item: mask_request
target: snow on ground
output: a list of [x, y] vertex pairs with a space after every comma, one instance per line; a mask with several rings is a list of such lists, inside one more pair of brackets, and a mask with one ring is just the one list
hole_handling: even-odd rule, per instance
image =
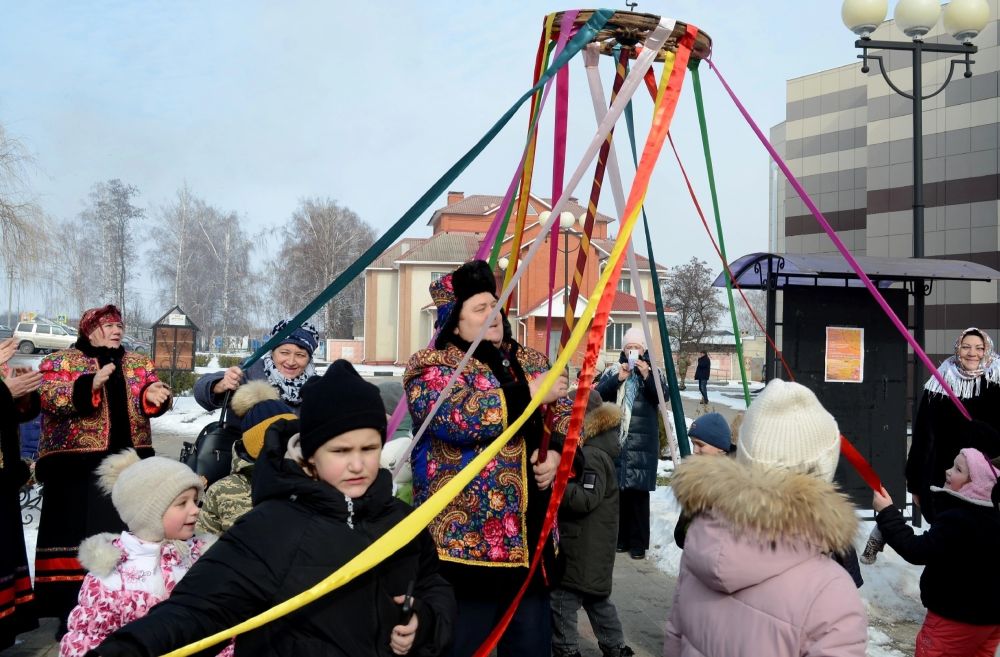
[[[740, 381], [730, 381], [726, 386], [710, 385], [708, 391], [709, 403], [723, 405], [738, 410], [746, 410], [746, 404], [743, 396], [742, 385]], [[696, 385], [687, 384], [686, 390], [680, 391], [681, 398], [700, 400], [701, 396]], [[759, 382], [751, 382], [747, 385], [752, 393], [762, 388], [763, 384]]]
[[204, 426], [218, 419], [220, 411], [206, 411], [198, 405], [194, 398], [189, 396], [175, 397], [173, 408], [163, 415], [150, 420], [152, 433], [154, 437], [159, 433], [166, 433], [187, 436], [195, 438]]

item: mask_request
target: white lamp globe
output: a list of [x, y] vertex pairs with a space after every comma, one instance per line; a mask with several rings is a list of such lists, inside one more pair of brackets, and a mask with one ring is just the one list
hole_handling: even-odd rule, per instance
[[938, 0], [899, 0], [894, 11], [894, 17], [896, 24], [905, 35], [915, 40], [919, 40], [935, 26], [941, 13], [941, 6]]
[[985, 27], [989, 21], [990, 15], [990, 9], [987, 0], [953, 0], [945, 6], [943, 13], [943, 21], [946, 31], [958, 41], [964, 43], [970, 43]]
[[563, 211], [560, 215], [559, 220], [559, 224], [561, 229], [566, 230], [571, 229], [576, 222], [576, 218], [571, 212], [567, 211]]
[[862, 38], [868, 38], [871, 34], [886, 17], [888, 6], [888, 0], [844, 0], [841, 13], [843, 22], [847, 28]]
[[546, 210], [539, 213], [538, 219], [541, 224], [545, 224], [548, 220], [551, 215], [551, 211]]
[[509, 259], [506, 257], [502, 257], [498, 259], [497, 264], [500, 269], [505, 271], [508, 267], [510, 263]]
[[582, 228], [586, 223], [587, 212], [582, 212], [577, 219]]

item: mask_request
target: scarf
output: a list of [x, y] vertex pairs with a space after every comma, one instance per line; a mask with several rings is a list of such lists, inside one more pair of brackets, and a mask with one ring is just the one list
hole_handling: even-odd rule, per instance
[[643, 385], [642, 377], [635, 372], [632, 372], [618, 390], [617, 401], [622, 410], [622, 421], [620, 426], [619, 439], [619, 445], [623, 448], [628, 436], [632, 409], [635, 399]]
[[[960, 399], [968, 399], [979, 395], [981, 390], [981, 381], [985, 378], [987, 382], [996, 384], [1000, 383], [1000, 360], [994, 350], [993, 343], [990, 337], [986, 332], [974, 327], [964, 329], [957, 339], [954, 346], [954, 354], [947, 359], [939, 366], [938, 371]], [[976, 370], [970, 371], [963, 368], [959, 359], [959, 351], [962, 340], [970, 333], [975, 333], [982, 336], [985, 348], [985, 356]], [[947, 394], [935, 377], [930, 377], [923, 388], [933, 394], [945, 395]]]
[[291, 406], [296, 407], [301, 405], [301, 389], [307, 380], [316, 374], [314, 365], [311, 359], [301, 374], [291, 379], [287, 378], [279, 372], [269, 352], [262, 359], [266, 380], [279, 391], [281, 399]]

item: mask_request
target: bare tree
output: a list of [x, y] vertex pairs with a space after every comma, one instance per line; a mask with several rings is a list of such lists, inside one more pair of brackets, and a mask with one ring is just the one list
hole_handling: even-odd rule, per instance
[[693, 258], [690, 262], [673, 267], [663, 283], [664, 303], [676, 313], [666, 319], [671, 335], [679, 342], [678, 361], [678, 375], [683, 381], [687, 368], [687, 355], [698, 348], [704, 337], [713, 329], [725, 307], [718, 300], [717, 291], [712, 285], [714, 277], [706, 262]]
[[742, 296], [737, 296], [735, 300], [736, 306], [736, 314], [740, 329], [743, 334], [751, 336], [756, 336], [763, 335], [763, 331], [754, 319], [750, 309], [751, 307], [753, 311], [762, 323], [766, 321], [766, 293], [758, 290], [743, 290], [747, 300], [751, 304], [749, 309]]
[[101, 295], [121, 308], [126, 308], [126, 287], [133, 274], [133, 264], [135, 256], [134, 235], [137, 223], [145, 217], [145, 211], [131, 202], [139, 193], [138, 189], [115, 178], [106, 182], [94, 184], [90, 196], [90, 207], [81, 214], [85, 225], [89, 230], [89, 240], [95, 240], [100, 249], [91, 253], [92, 258], [99, 253], [111, 254], [107, 261], [99, 261], [97, 269], [100, 276], [98, 283]]
[[12, 136], [0, 124], [0, 257], [3, 261], [8, 282], [8, 322], [14, 321], [10, 315], [14, 280], [18, 277], [18, 271], [43, 263], [49, 242], [50, 223], [34, 200], [29, 190], [28, 173], [32, 163], [32, 158], [22, 143]]
[[[282, 240], [278, 253], [269, 268], [273, 276], [274, 295], [287, 313], [295, 313], [314, 298], [365, 251], [375, 241], [375, 230], [354, 212], [330, 199], [304, 199], [282, 232]], [[359, 277], [323, 307], [322, 322], [328, 336], [350, 338], [363, 331], [363, 279]]]
[[247, 335], [256, 323], [256, 312], [259, 305], [259, 277], [251, 268], [251, 255], [255, 248], [252, 239], [243, 231], [236, 213], [226, 214], [193, 195], [185, 184], [178, 192], [175, 201], [159, 209], [157, 226], [151, 231], [156, 245], [149, 255], [162, 304], [181, 306], [210, 340], [216, 336]]

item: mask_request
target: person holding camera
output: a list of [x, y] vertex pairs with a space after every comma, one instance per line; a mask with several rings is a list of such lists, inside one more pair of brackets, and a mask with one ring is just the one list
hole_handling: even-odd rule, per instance
[[[619, 362], [607, 368], [594, 387], [604, 400], [618, 404], [623, 412], [619, 438], [621, 450], [617, 465], [620, 493], [618, 541], [617, 552], [628, 552], [633, 559], [644, 559], [649, 545], [650, 522], [649, 511], [649, 493], [655, 489], [659, 449], [659, 422], [657, 412], [658, 398], [645, 339], [641, 329], [634, 327], [625, 332]], [[661, 373], [661, 386], [666, 396], [668, 390]]]

